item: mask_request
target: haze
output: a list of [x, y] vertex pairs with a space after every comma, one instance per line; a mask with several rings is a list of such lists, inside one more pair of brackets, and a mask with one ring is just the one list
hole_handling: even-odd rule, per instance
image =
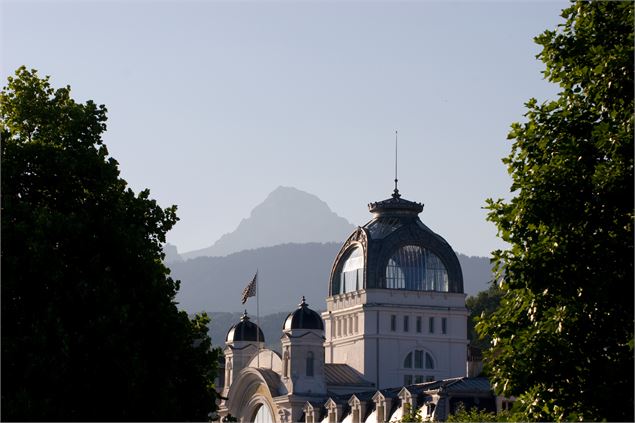
[[542, 79], [543, 64], [534, 58], [540, 49], [531, 39], [547, 29], [555, 29], [566, 2], [153, 2], [149, 1], [104, 2], [3, 1], [2, 6], [2, 82], [21, 64], [51, 76], [54, 87], [71, 85], [75, 98], [108, 105], [109, 119], [105, 141], [131, 187], [137, 191], [147, 187], [163, 207], [177, 203], [181, 220], [167, 238], [183, 252], [206, 247], [233, 229], [278, 186], [293, 186], [324, 199], [333, 211], [358, 226], [370, 219], [366, 204], [389, 197], [394, 185], [394, 129], [399, 130], [399, 188], [405, 198], [426, 203], [421, 218], [461, 253], [484, 256], [502, 245], [482, 208], [487, 197], [509, 197], [510, 180], [500, 159], [510, 151], [506, 136], [511, 122], [523, 120], [523, 103], [533, 96], [541, 102], [553, 96], [557, 89]]

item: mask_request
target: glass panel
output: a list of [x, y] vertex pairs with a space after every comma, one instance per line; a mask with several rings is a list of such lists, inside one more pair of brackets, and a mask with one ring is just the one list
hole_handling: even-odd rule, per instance
[[391, 331], [396, 331], [396, 317], [395, 315], [391, 315]]
[[391, 217], [387, 218], [385, 217], [383, 218], [379, 218], [369, 223], [366, 227], [370, 234], [371, 238], [376, 239], [381, 239], [385, 237], [397, 229], [402, 225], [402, 220], [397, 217]]
[[434, 333], [434, 317], [430, 317], [429, 320], [429, 333]]
[[434, 369], [434, 365], [433, 360], [430, 354], [426, 352], [425, 355], [425, 365], [426, 369]]
[[395, 289], [444, 291], [448, 292], [448, 280], [447, 271], [443, 263], [435, 254], [428, 250], [419, 246], [413, 245], [407, 245], [396, 251], [389, 260], [386, 269], [386, 288]]
[[447, 332], [447, 318], [442, 318], [442, 334], [446, 334]]
[[404, 367], [407, 368], [412, 368], [412, 352], [411, 352], [409, 353], [408, 353], [404, 361]]
[[423, 383], [424, 381], [424, 376], [422, 375], [416, 375], [414, 381], [414, 383]]
[[423, 368], [423, 351], [421, 350], [415, 350], [415, 356], [414, 363], [414, 367], [419, 369]]
[[408, 332], [409, 330], [409, 316], [404, 316], [404, 323], [403, 321], [404, 327], [404, 332]]
[[405, 375], [404, 378], [404, 385], [411, 385], [412, 383], [412, 375]]
[[362, 248], [356, 246], [349, 254], [341, 266], [341, 269], [338, 276], [334, 279], [333, 293], [338, 294], [355, 291], [363, 288], [364, 283], [363, 278], [364, 260]]
[[422, 329], [422, 320], [420, 316], [418, 316], [416, 320], [416, 331], [419, 333], [421, 333]]

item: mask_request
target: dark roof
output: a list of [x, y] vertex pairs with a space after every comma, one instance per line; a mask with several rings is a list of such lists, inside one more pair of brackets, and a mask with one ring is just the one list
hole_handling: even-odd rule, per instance
[[376, 202], [370, 203], [368, 206], [370, 212], [379, 215], [390, 215], [394, 214], [399, 215], [416, 215], [422, 212], [424, 205], [420, 203], [410, 201], [401, 198], [398, 189], [395, 188], [391, 198]]
[[[324, 363], [324, 369], [327, 385], [362, 386], [373, 386], [373, 384], [363, 378], [362, 374], [358, 372], [350, 366], [346, 364], [334, 363]], [[348, 394], [349, 399], [352, 394]]]
[[260, 328], [255, 323], [251, 322], [245, 311], [239, 322], [231, 327], [228, 332], [226, 338], [226, 342], [235, 342], [239, 341], [256, 342], [265, 342], [264, 334]]
[[[362, 227], [358, 227], [348, 238], [340, 250], [332, 267], [329, 285], [329, 296], [341, 293], [340, 271], [354, 249], [362, 248], [364, 264], [362, 285], [357, 289], [392, 289], [437, 290], [443, 292], [464, 293], [463, 275], [459, 261], [454, 251], [444, 238], [434, 232], [423, 223], [418, 216], [423, 210], [423, 204], [403, 199], [396, 189], [391, 198], [369, 204], [369, 209], [374, 217]], [[412, 284], [401, 288], [392, 288], [387, 286], [386, 269], [390, 259], [405, 246], [416, 246], [426, 254], [431, 253], [439, 259], [447, 272], [447, 286], [432, 285], [424, 287], [420, 277], [412, 277]]]
[[303, 295], [301, 302], [298, 306], [298, 308], [287, 316], [283, 325], [283, 330], [302, 329], [324, 330], [324, 325], [321, 316], [316, 312], [310, 309]]

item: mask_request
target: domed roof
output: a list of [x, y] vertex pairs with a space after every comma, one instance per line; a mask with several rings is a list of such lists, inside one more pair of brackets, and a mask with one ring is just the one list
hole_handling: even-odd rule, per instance
[[246, 311], [245, 311], [241, 318], [240, 322], [232, 326], [229, 330], [226, 337], [226, 342], [236, 342], [240, 341], [255, 342], [265, 342], [264, 334], [260, 328], [254, 323], [250, 321]]
[[403, 199], [396, 188], [391, 198], [368, 204], [369, 210], [373, 215], [373, 219], [350, 235], [338, 254], [332, 269], [329, 290], [330, 296], [362, 289], [396, 289], [463, 293], [463, 278], [460, 264], [451, 246], [439, 235], [435, 233], [422, 222], [418, 216], [423, 210], [423, 204]]
[[305, 297], [303, 295], [301, 302], [296, 310], [289, 314], [286, 319], [283, 326], [283, 330], [302, 329], [307, 329], [324, 330], [324, 325], [321, 316], [316, 312], [310, 309], [305, 301]]

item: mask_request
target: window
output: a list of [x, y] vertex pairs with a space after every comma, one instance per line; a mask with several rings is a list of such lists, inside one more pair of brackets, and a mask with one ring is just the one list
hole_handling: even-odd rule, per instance
[[404, 316], [403, 323], [404, 332], [408, 332], [409, 330], [409, 316]]
[[385, 288], [425, 291], [448, 291], [448, 276], [446, 268], [440, 258], [430, 251], [422, 247], [415, 245], [407, 245], [396, 250], [389, 260], [386, 267], [385, 278]]
[[447, 318], [443, 317], [441, 321], [441, 326], [442, 334], [447, 334]]
[[285, 350], [283, 357], [283, 373], [284, 377], [289, 377], [289, 354], [288, 350], [289, 349]]
[[425, 368], [428, 369], [434, 369], [434, 365], [433, 360], [430, 354], [426, 352], [425, 355]]
[[391, 315], [391, 323], [390, 328], [391, 326], [391, 331], [396, 331], [396, 315]]
[[416, 321], [416, 331], [417, 333], [421, 333], [422, 331], [422, 320], [421, 316], [417, 316]]
[[435, 377], [431, 375], [427, 376], [426, 377], [426, 382], [431, 382], [435, 380]]
[[433, 334], [434, 332], [434, 317], [429, 317], [429, 333]]
[[419, 369], [434, 369], [434, 360], [431, 354], [425, 351], [421, 350], [415, 350], [408, 353], [405, 357], [403, 367], [408, 369], [412, 368]]
[[404, 375], [404, 385], [411, 385], [413, 380], [413, 376], [411, 375]]
[[415, 350], [415, 352], [414, 357], [415, 355], [414, 362], [414, 367], [419, 369], [423, 368], [423, 353], [425, 353], [421, 350]]
[[408, 353], [404, 361], [404, 368], [412, 368], [412, 352]]
[[333, 295], [355, 291], [363, 288], [364, 282], [364, 259], [362, 247], [355, 247], [348, 253], [346, 258], [343, 260], [337, 275], [333, 279], [332, 293]]
[[424, 381], [424, 376], [422, 375], [415, 375], [414, 382], [414, 383], [418, 384], [419, 383], [423, 383]]
[[313, 352], [309, 351], [307, 354], [306, 363], [306, 375], [309, 376], [314, 376], [314, 356]]

